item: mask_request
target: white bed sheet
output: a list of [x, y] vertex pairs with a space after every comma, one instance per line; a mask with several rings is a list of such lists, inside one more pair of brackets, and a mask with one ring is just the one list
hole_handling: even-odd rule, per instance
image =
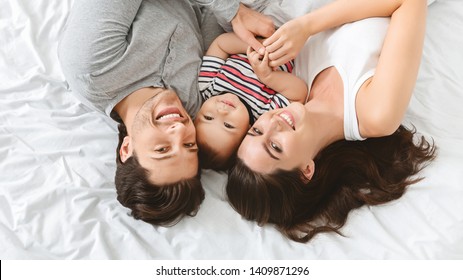
[[463, 0], [439, 0], [429, 7], [426, 39], [423, 59], [415, 92], [404, 123], [413, 123], [421, 133], [434, 139], [439, 148], [439, 157], [421, 173], [426, 179], [411, 187], [401, 199], [382, 206], [360, 208], [350, 214], [347, 224], [342, 230], [346, 237], [335, 234], [321, 234], [305, 245], [287, 240], [271, 226], [259, 227], [253, 222], [245, 221], [229, 207], [224, 194], [225, 174], [205, 170], [201, 176], [207, 196], [196, 217], [186, 218], [172, 228], [155, 227], [129, 217], [128, 210], [117, 203], [113, 179], [115, 170], [116, 126], [112, 120], [85, 107], [67, 91], [64, 77], [57, 59], [57, 45], [73, 0], [1, 0], [0, 17], [0, 259], [463, 259], [463, 36]]

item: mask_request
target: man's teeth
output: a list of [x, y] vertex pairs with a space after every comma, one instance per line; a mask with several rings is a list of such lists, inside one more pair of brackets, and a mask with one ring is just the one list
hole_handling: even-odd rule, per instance
[[162, 116], [158, 119], [160, 120], [172, 118], [179, 118], [181, 117], [180, 114], [169, 114]]
[[294, 125], [292, 120], [287, 114], [283, 113], [279, 115], [290, 125], [290, 126], [294, 128]]

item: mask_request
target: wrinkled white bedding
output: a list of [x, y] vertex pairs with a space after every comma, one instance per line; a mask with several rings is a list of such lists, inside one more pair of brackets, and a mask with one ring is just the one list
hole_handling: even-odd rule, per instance
[[229, 207], [224, 194], [225, 174], [205, 170], [201, 176], [207, 195], [197, 216], [185, 219], [172, 228], [155, 227], [130, 217], [127, 210], [117, 202], [113, 180], [115, 170], [116, 126], [112, 120], [83, 106], [69, 93], [57, 59], [57, 45], [73, 0], [2, 0], [0, 12], [0, 259], [463, 259], [463, 36], [463, 0], [438, 0], [429, 7], [426, 39], [423, 59], [414, 96], [404, 122], [412, 122], [421, 133], [434, 139], [439, 148], [439, 157], [420, 174], [427, 178], [411, 187], [401, 199], [383, 206], [364, 207], [352, 212], [343, 231], [345, 237], [334, 234], [321, 234], [307, 244], [300, 244], [287, 240], [271, 226], [260, 227], [252, 222], [245, 221]]

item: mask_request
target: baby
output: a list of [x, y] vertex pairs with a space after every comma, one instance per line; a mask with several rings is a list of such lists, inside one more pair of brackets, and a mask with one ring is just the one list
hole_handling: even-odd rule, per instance
[[291, 61], [273, 70], [268, 64], [269, 60], [267, 52], [263, 56], [254, 51], [233, 33], [224, 33], [216, 38], [212, 43], [204, 56], [199, 75], [199, 89], [204, 102], [197, 115], [194, 122], [196, 127], [197, 141], [199, 148], [199, 160], [202, 168], [218, 170], [226, 170], [232, 163], [239, 145], [250, 127], [258, 117], [267, 111], [274, 109], [288, 106], [290, 102], [306, 102], [308, 89], [305, 82], [291, 73], [295, 62]]

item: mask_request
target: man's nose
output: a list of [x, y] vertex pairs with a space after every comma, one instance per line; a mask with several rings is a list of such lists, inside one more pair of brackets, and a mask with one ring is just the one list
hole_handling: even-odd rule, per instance
[[175, 122], [170, 125], [169, 124], [168, 131], [173, 133], [176, 132], [180, 132], [184, 130], [185, 129], [185, 125], [183, 123], [179, 122]]

